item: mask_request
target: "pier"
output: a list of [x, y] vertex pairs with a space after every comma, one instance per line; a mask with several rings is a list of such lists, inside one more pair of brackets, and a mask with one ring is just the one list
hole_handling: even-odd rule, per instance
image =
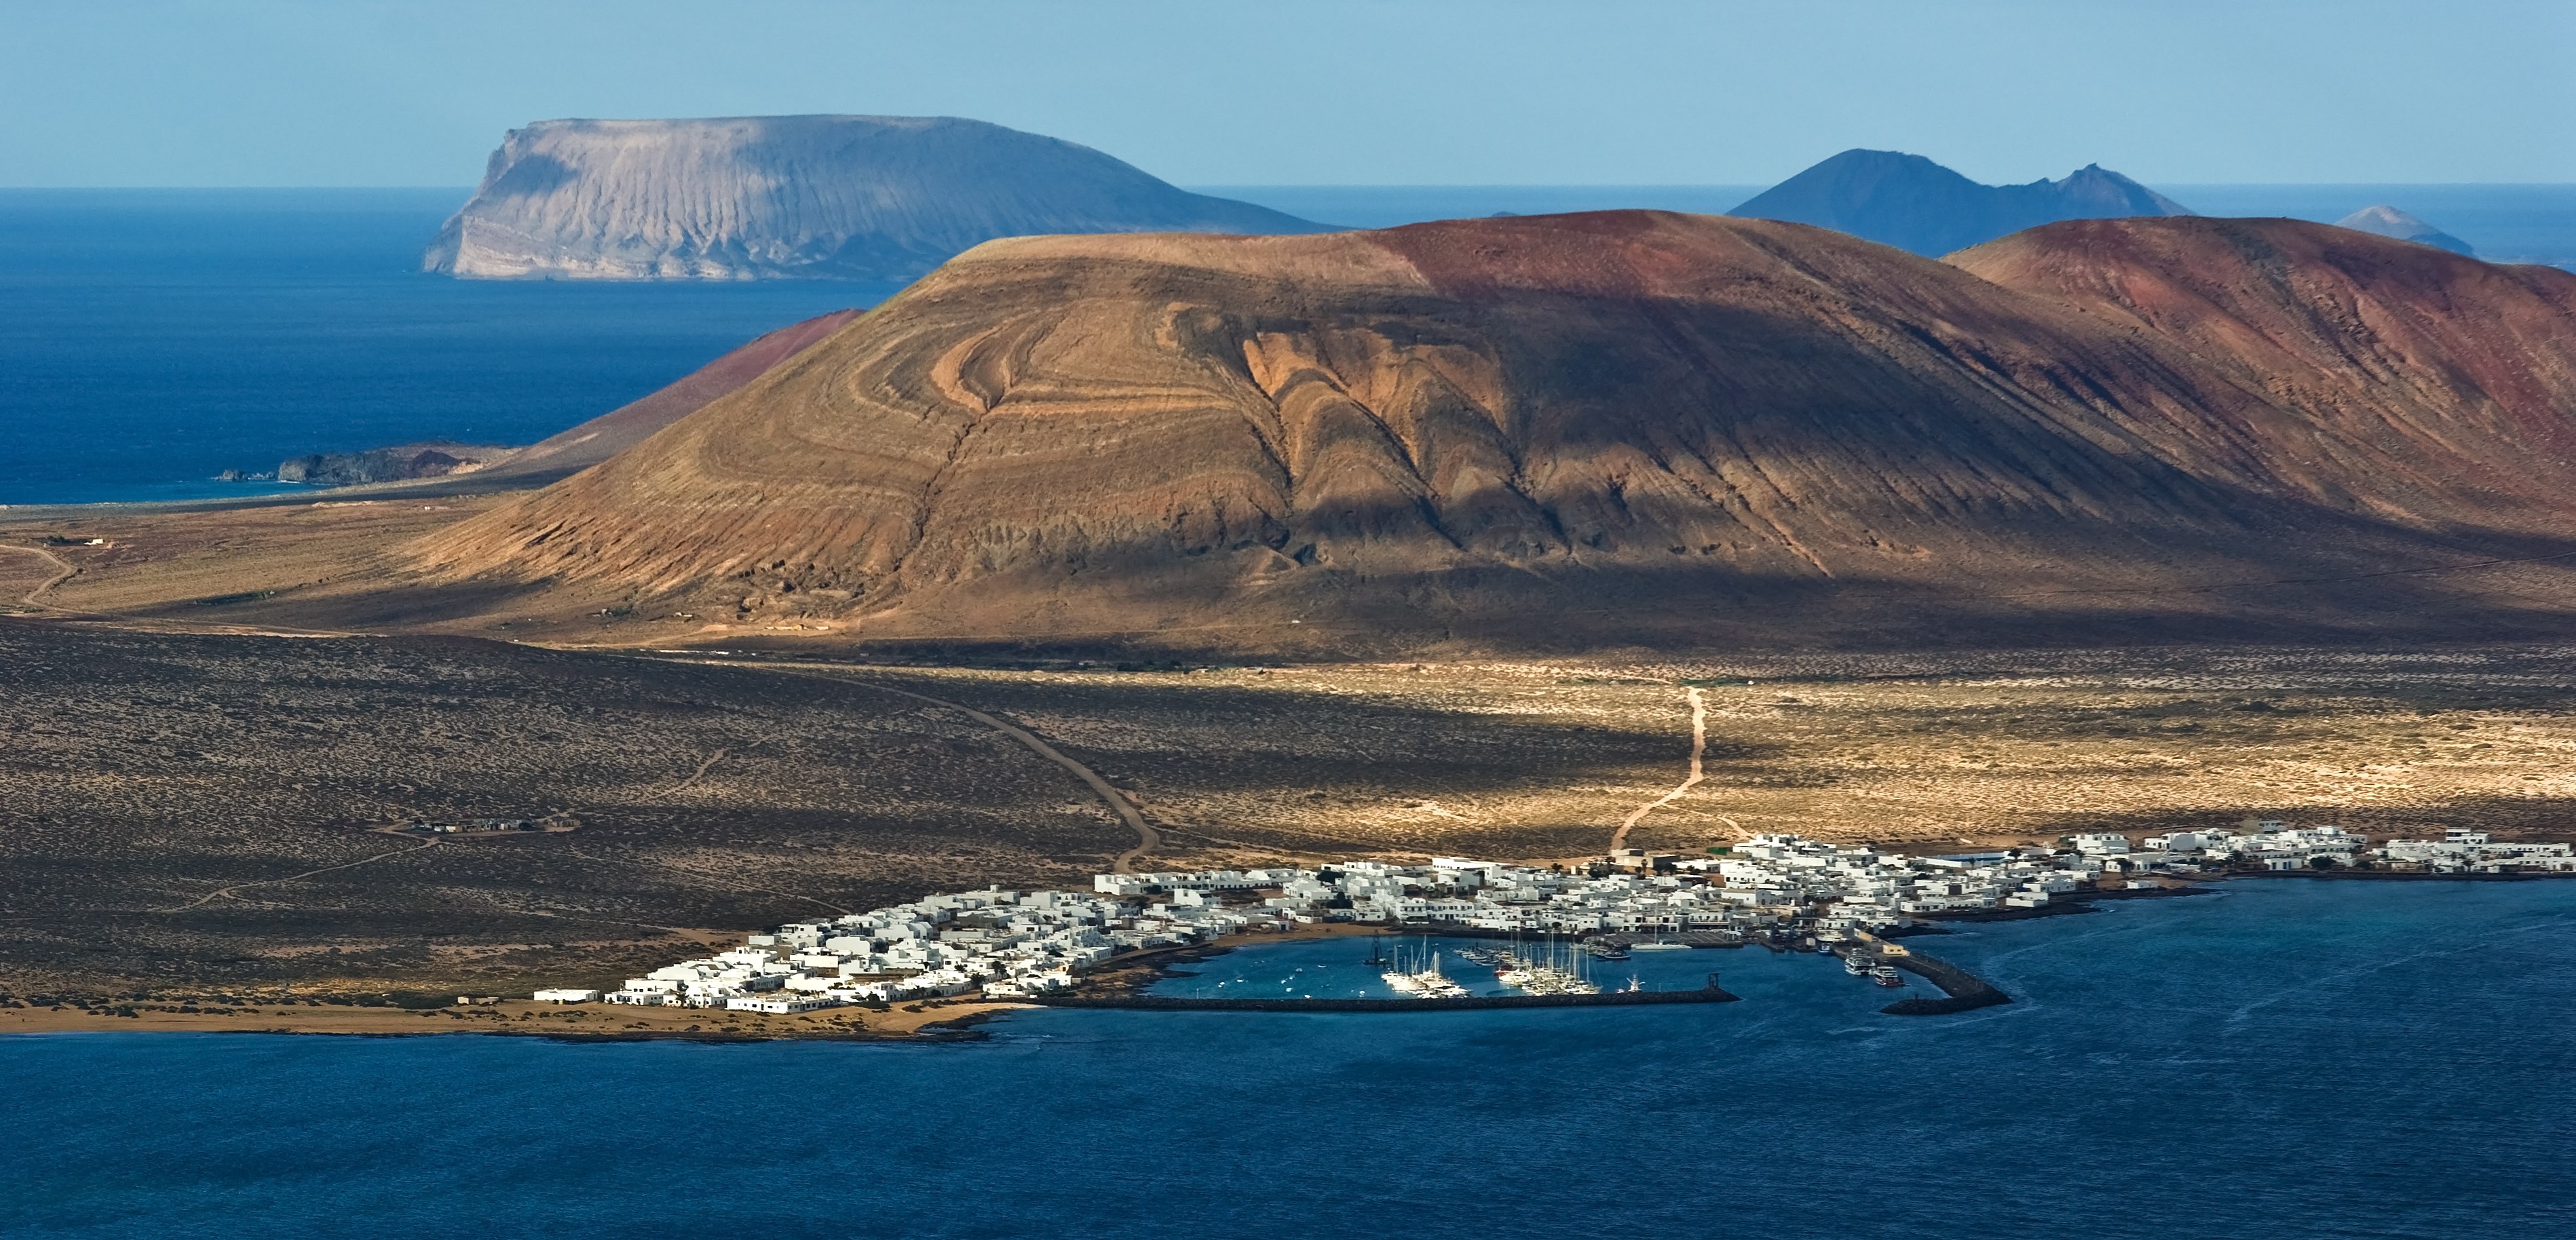
[[1883, 1015], [1939, 1015], [1956, 1013], [2013, 1002], [2007, 994], [1955, 965], [1917, 951], [1910, 951], [1904, 955], [1888, 955], [1884, 962], [1925, 978], [1945, 994], [1940, 999], [1916, 998], [1901, 999], [1881, 1009]]

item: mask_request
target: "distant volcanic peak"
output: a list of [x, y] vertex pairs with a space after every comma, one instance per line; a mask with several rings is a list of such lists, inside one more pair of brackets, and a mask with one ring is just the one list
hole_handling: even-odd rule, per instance
[[2464, 255], [2474, 255], [2474, 248], [2465, 241], [2444, 232], [2418, 217], [2392, 206], [2383, 204], [2366, 207], [2336, 222], [2339, 227], [2431, 246]]
[[1857, 149], [1835, 155], [1737, 207], [1731, 214], [1809, 223], [1934, 257], [2044, 222], [2078, 218], [2191, 214], [2187, 208], [2116, 172], [2091, 164], [2059, 180], [2007, 186], [1985, 186], [1920, 155]]
[[1012, 235], [1170, 230], [1259, 233], [1313, 232], [1323, 227], [1256, 206], [1184, 192], [1102, 153], [1061, 140], [959, 118], [793, 116], [664, 120], [555, 120], [512, 130], [491, 159], [484, 183], [424, 254], [424, 269], [479, 278], [724, 279], [803, 277], [905, 280], [984, 240]]
[[2097, 164], [2090, 164], [2056, 181], [2040, 181], [2027, 188], [2040, 189], [2069, 206], [2086, 209], [2089, 214], [2064, 216], [2060, 218], [2104, 218], [2138, 216], [2180, 216], [2197, 214], [2181, 204], [2124, 175], [2102, 168]]

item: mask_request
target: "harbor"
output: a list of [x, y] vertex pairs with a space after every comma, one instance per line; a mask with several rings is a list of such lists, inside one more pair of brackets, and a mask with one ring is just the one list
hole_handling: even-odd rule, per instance
[[[2576, 873], [2567, 845], [2504, 844], [2474, 831], [2380, 845], [2343, 829], [2248, 819], [2239, 830], [2176, 831], [2138, 841], [2117, 833], [2076, 834], [2050, 846], [1924, 857], [1769, 833], [1693, 856], [1622, 849], [1581, 863], [1536, 865], [1443, 856], [1418, 865], [1356, 859], [1322, 867], [1095, 874], [1091, 892], [989, 888], [780, 926], [728, 950], [654, 969], [613, 989], [568, 985], [535, 992], [537, 1003], [706, 1008], [764, 1016], [798, 1016], [844, 1006], [958, 1000], [1168, 1007], [1174, 999], [1238, 1010], [1433, 1011], [1465, 1006], [1553, 1006], [1722, 1001], [1717, 979], [1663, 990], [1697, 997], [1651, 999], [1635, 971], [1618, 984], [1618, 962], [1743, 946], [1835, 956], [1856, 981], [1898, 991], [1919, 976], [1942, 997], [1901, 996], [1881, 1010], [1888, 1015], [1944, 1015], [2012, 1001], [1998, 986], [1893, 941], [1944, 920], [2018, 919], [2092, 907], [2094, 902], [2189, 894], [2200, 880], [2232, 874], [2375, 872], [2433, 877]], [[1175, 950], [1373, 928], [1366, 977], [1325, 992], [1172, 996], [1146, 993]]]

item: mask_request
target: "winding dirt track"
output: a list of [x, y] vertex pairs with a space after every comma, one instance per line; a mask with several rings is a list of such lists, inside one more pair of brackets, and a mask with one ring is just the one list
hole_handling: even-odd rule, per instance
[[961, 704], [838, 673], [839, 669], [813, 665], [723, 663], [718, 666], [755, 667], [822, 676], [956, 711], [1002, 733], [1078, 777], [1137, 834], [1139, 843], [1114, 857], [1110, 868], [1115, 873], [1132, 873], [1135, 861], [1162, 848], [1162, 835], [1144, 819], [1136, 805], [1095, 772], [1027, 730], [995, 716]]
[[20, 601], [21, 606], [38, 610], [52, 610], [40, 601], [40, 597], [79, 573], [79, 568], [44, 548], [15, 544], [0, 544], [0, 549], [20, 552], [38, 557], [48, 562], [58, 570], [57, 574], [28, 592]]
[[1648, 813], [1681, 797], [1704, 778], [1703, 765], [1705, 746], [1705, 706], [1703, 690], [1694, 687], [1686, 690], [1691, 709], [1692, 742], [1687, 775], [1682, 783], [1656, 800], [1645, 804], [1630, 812], [1613, 834], [1608, 850], [1615, 852], [1623, 846], [1630, 830]]
[[440, 841], [432, 839], [414, 846], [375, 854], [360, 860], [321, 868], [285, 877], [240, 883], [218, 889], [185, 904], [154, 910], [163, 913], [173, 913], [195, 908], [217, 898], [230, 896], [234, 892], [250, 888], [292, 882], [322, 874], [369, 864], [376, 861], [436, 846]]

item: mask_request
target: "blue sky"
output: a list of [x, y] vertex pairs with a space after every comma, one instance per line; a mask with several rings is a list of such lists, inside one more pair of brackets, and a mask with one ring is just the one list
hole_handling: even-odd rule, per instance
[[1659, 2], [1655, 0], [1362, 0], [818, 3], [809, 0], [369, 3], [364, 0], [4, 0], [0, 19], [0, 186], [470, 185], [505, 128], [557, 116], [688, 116], [823, 112], [965, 115], [1076, 140], [1183, 184], [1766, 184], [1852, 145], [1912, 150], [1990, 182], [2031, 180], [2095, 161], [2152, 182], [2576, 182], [2576, 0], [2180, 0]]

